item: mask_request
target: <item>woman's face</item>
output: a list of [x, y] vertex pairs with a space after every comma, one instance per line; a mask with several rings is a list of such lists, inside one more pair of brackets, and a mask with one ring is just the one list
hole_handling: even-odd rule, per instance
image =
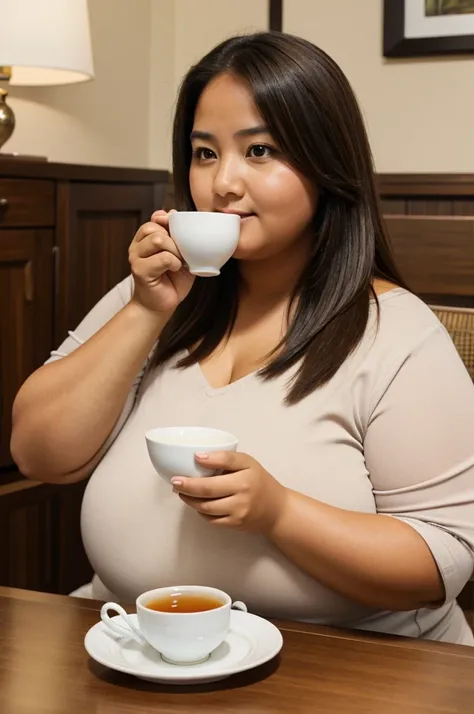
[[242, 215], [240, 241], [234, 257], [245, 260], [269, 258], [289, 249], [297, 242], [308, 237], [308, 227], [316, 212], [317, 192], [313, 185], [288, 163], [264, 125], [246, 82], [225, 73], [214, 79], [202, 93], [196, 111], [191, 139], [193, 152], [190, 174], [191, 194], [197, 210], [238, 213]]

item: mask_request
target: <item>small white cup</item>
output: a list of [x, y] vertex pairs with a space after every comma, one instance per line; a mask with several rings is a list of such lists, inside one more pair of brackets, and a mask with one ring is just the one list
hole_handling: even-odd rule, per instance
[[[183, 665], [196, 664], [206, 660], [213, 651], [222, 644], [226, 637], [229, 629], [231, 607], [247, 612], [245, 603], [237, 602], [233, 604], [228, 594], [218, 589], [202, 586], [174, 586], [152, 590], [144, 593], [137, 598], [136, 604], [139, 627], [136, 626], [131, 618], [119, 604], [111, 602], [105, 603], [101, 609], [101, 618], [105, 625], [115, 633], [124, 636], [131, 636], [140, 644], [148, 643], [161, 654], [163, 659], [173, 664]], [[185, 592], [217, 599], [223, 603], [221, 607], [199, 612], [187, 613], [158, 611], [147, 608], [147, 604], [156, 599], [174, 594], [180, 594]], [[125, 624], [120, 624], [109, 617], [108, 610], [113, 610], [121, 616]]]
[[231, 258], [237, 247], [240, 234], [240, 215], [215, 212], [182, 211], [169, 214], [169, 226], [170, 234], [177, 245], [186, 263], [191, 274], [201, 277], [209, 277], [218, 276], [223, 265]]
[[198, 477], [215, 476], [217, 472], [205, 468], [196, 462], [195, 457], [196, 453], [209, 453], [219, 451], [236, 451], [238, 444], [238, 438], [227, 432], [216, 429], [201, 427], [167, 427], [149, 430], [145, 435], [149, 456], [157, 472], [163, 477], [168, 480], [175, 476]]

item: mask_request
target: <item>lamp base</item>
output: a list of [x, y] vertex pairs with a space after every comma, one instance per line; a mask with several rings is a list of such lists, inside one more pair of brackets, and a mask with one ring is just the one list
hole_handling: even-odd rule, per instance
[[0, 148], [11, 136], [15, 127], [15, 116], [11, 107], [7, 104], [6, 99], [8, 92], [0, 87]]

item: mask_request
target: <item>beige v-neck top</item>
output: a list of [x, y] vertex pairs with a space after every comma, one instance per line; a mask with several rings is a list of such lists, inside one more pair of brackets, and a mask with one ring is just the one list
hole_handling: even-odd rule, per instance
[[[82, 506], [82, 530], [85, 547], [96, 574], [96, 595], [106, 597], [105, 589], [118, 599], [129, 602], [146, 589], [173, 584], [203, 584], [215, 586], [246, 602], [250, 610], [260, 614], [474, 645], [473, 636], [455, 599], [474, 569], [474, 387], [446, 331], [423, 302], [400, 288], [380, 296], [380, 324], [377, 332], [375, 305], [362, 343], [329, 383], [292, 407], [283, 405], [287, 376], [264, 382], [254, 373], [222, 389], [211, 388], [198, 365], [180, 371], [174, 368], [177, 358], [158, 370], [145, 367], [133, 386], [103, 458], [89, 481]], [[200, 425], [221, 428], [239, 436], [239, 449], [253, 456], [280, 482], [326, 504], [361, 512], [386, 514], [407, 522], [424, 538], [440, 570], [446, 590], [446, 601], [440, 608], [403, 612], [383, 612], [359, 605], [327, 589], [300, 570], [263, 536], [213, 528], [182, 502], [151, 465], [143, 435], [150, 428], [170, 425]], [[58, 359], [75, 349], [129, 302], [134, 285], [130, 277], [104, 297], [50, 359]]]

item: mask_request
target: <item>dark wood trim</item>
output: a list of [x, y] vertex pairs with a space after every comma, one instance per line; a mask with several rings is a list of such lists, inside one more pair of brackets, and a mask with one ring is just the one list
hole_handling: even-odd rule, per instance
[[282, 32], [283, 28], [283, 0], [269, 0], [269, 30], [274, 31]]
[[55, 484], [45, 484], [21, 478], [20, 480], [0, 486], [0, 513], [3, 518], [3, 513], [16, 507], [21, 507], [36, 503], [40, 492], [42, 498], [47, 498], [55, 495], [61, 487]]
[[432, 306], [467, 308], [474, 309], [474, 297], [470, 296], [464, 296], [445, 294], [439, 294], [425, 293], [421, 296], [425, 302]]
[[138, 183], [160, 183], [168, 181], [168, 171], [142, 168], [125, 168], [102, 166], [92, 166], [47, 162], [26, 161], [21, 159], [7, 159], [0, 156], [0, 171], [3, 177], [42, 178], [75, 181], [137, 184]]
[[405, 57], [428, 56], [442, 54], [467, 54], [474, 53], [474, 35], [464, 35], [440, 37], [414, 38], [405, 38], [404, 26], [405, 22], [405, 0], [384, 0], [383, 54], [387, 57]]
[[385, 197], [402, 195], [417, 196], [474, 196], [474, 174], [404, 174], [378, 173], [377, 180], [380, 194]]

